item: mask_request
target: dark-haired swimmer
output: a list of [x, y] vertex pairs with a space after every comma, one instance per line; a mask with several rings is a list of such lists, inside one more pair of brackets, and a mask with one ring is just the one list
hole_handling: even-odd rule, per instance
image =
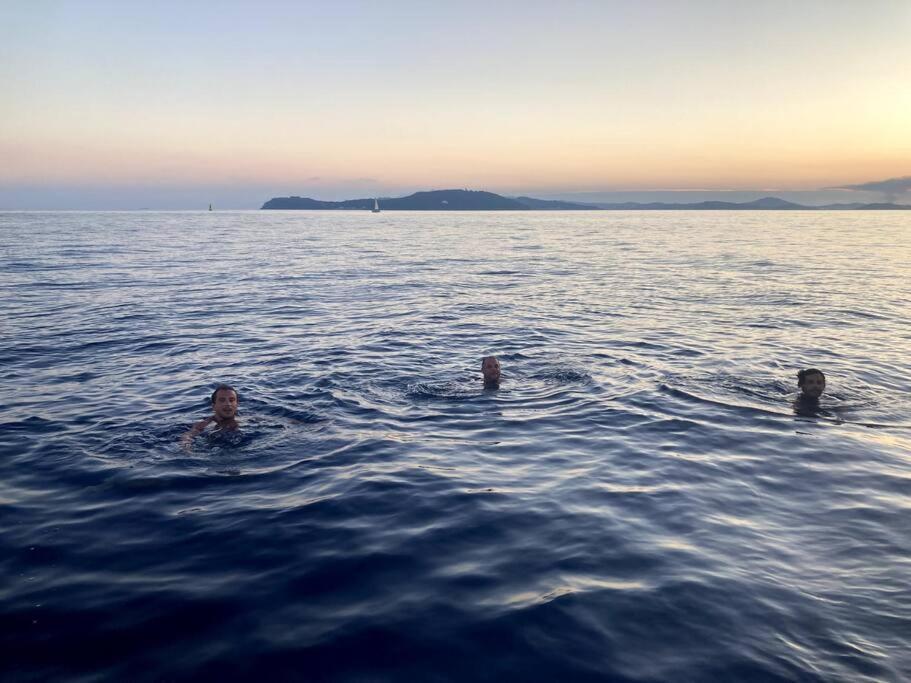
[[798, 383], [798, 387], [801, 391], [800, 396], [810, 399], [818, 400], [824, 391], [826, 384], [825, 376], [822, 371], [814, 368], [802, 369], [797, 373]]
[[239, 399], [237, 391], [231, 386], [222, 384], [216, 387], [211, 396], [213, 415], [198, 422], [184, 434], [181, 441], [185, 449], [190, 447], [194, 438], [205, 430], [210, 424], [214, 424], [217, 431], [236, 431], [239, 425], [236, 419], [237, 415]]
[[821, 371], [815, 368], [801, 369], [797, 374], [798, 386], [800, 393], [794, 403], [794, 410], [799, 414], [810, 416], [815, 416], [819, 414], [819, 399], [824, 391], [826, 384], [825, 376]]
[[494, 389], [499, 388], [501, 375], [500, 363], [495, 356], [487, 356], [482, 359], [481, 367], [484, 383], [485, 389]]

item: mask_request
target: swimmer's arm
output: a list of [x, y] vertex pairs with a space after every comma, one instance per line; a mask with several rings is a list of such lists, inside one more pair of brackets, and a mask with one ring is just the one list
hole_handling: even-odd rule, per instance
[[198, 422], [182, 436], [181, 442], [184, 449], [189, 450], [192, 444], [193, 439], [199, 434], [212, 422], [214, 418], [210, 417]]

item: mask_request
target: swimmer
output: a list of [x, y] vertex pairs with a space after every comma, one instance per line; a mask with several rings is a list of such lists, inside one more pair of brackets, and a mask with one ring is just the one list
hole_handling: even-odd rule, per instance
[[813, 368], [798, 371], [797, 375], [800, 392], [793, 404], [794, 412], [798, 415], [806, 417], [818, 417], [822, 414], [819, 403], [819, 398], [822, 394], [825, 387], [825, 377], [820, 370]]
[[215, 424], [215, 431], [237, 431], [238, 423], [236, 419], [239, 400], [237, 392], [234, 388], [228, 385], [220, 384], [212, 393], [211, 400], [213, 415], [198, 422], [184, 434], [181, 441], [185, 448], [189, 448], [194, 438], [205, 430], [211, 424]]
[[801, 369], [797, 374], [798, 382], [798, 387], [801, 391], [799, 398], [806, 400], [811, 400], [818, 401], [824, 390], [826, 385], [826, 380], [824, 374], [820, 370], [813, 368]]
[[487, 356], [482, 359], [482, 363], [481, 367], [484, 381], [484, 387], [487, 389], [494, 389], [499, 388], [501, 373], [500, 364], [498, 360], [495, 356]]

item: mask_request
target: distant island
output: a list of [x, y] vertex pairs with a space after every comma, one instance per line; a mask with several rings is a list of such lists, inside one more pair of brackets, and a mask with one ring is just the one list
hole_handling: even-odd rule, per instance
[[[911, 206], [891, 203], [849, 203], [818, 206], [807, 206], [772, 197], [767, 197], [750, 202], [738, 203], [719, 201], [706, 201], [694, 203], [634, 202], [612, 203], [581, 203], [553, 200], [545, 200], [522, 196], [512, 198], [484, 191], [462, 190], [438, 190], [419, 192], [400, 198], [379, 198], [379, 210], [404, 211], [475, 211], [610, 210], [800, 210], [804, 211], [821, 210], [911, 210]], [[325, 201], [296, 196], [273, 198], [263, 204], [262, 210], [372, 210], [374, 206], [374, 197], [339, 201]]]
[[[394, 198], [379, 198], [380, 210], [395, 210], [418, 211], [426, 210], [477, 211], [554, 210], [596, 210], [600, 207], [590, 204], [541, 200], [524, 197], [510, 198], [484, 191], [460, 190], [439, 190], [418, 192], [406, 197]], [[354, 199], [334, 202], [294, 196], [269, 199], [261, 208], [267, 210], [372, 210], [374, 206], [374, 198]]]

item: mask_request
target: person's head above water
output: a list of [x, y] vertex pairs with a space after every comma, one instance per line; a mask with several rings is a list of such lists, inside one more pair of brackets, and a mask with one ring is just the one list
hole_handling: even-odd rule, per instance
[[826, 385], [826, 380], [822, 371], [815, 368], [801, 369], [797, 374], [798, 382], [798, 387], [801, 391], [801, 396], [814, 399], [818, 399], [822, 394]]
[[216, 387], [211, 396], [211, 400], [214, 416], [218, 423], [229, 423], [234, 421], [236, 417], [239, 400], [238, 392], [230, 385], [221, 384]]
[[183, 447], [188, 451], [192, 450], [192, 445], [194, 438], [204, 432], [208, 426], [214, 424], [217, 431], [233, 431], [238, 429], [238, 424], [236, 420], [239, 397], [237, 391], [229, 385], [219, 384], [212, 393], [211, 400], [213, 415], [197, 422], [182, 436]]
[[482, 359], [481, 368], [485, 387], [498, 387], [500, 382], [501, 373], [499, 360], [494, 356], [487, 356]]

